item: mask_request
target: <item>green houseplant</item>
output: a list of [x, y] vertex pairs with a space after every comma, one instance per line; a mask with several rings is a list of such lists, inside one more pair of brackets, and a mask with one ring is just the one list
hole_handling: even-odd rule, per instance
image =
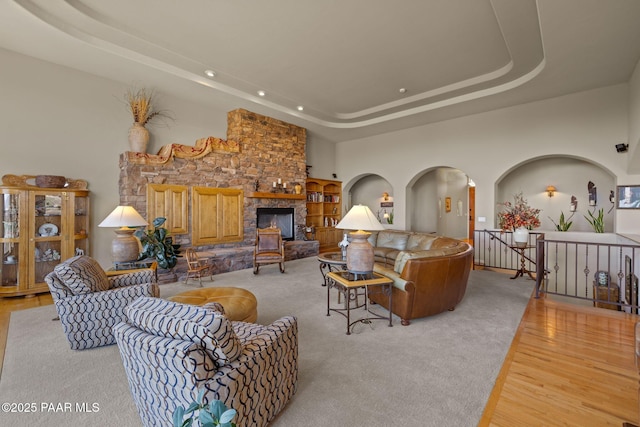
[[601, 208], [598, 212], [598, 217], [594, 216], [592, 212], [588, 210], [588, 217], [584, 216], [596, 233], [604, 233], [604, 208]]
[[229, 409], [220, 400], [214, 400], [207, 404], [204, 403], [204, 396], [205, 390], [203, 387], [199, 392], [196, 401], [192, 402], [186, 410], [183, 406], [178, 406], [173, 413], [173, 427], [192, 427], [198, 410], [197, 419], [202, 427], [237, 427], [232, 421], [237, 412], [233, 409]]
[[158, 217], [153, 220], [153, 229], [139, 229], [133, 234], [140, 239], [142, 246], [142, 251], [139, 256], [139, 260], [150, 258], [155, 258], [160, 268], [167, 269], [173, 268], [177, 262], [177, 257], [179, 250], [179, 245], [174, 245], [170, 236], [166, 228], [162, 227], [166, 220], [164, 217]]
[[572, 222], [570, 221], [566, 221], [565, 218], [564, 214], [561, 210], [561, 216], [560, 214], [559, 222], [557, 224], [550, 216], [549, 218], [553, 223], [555, 226], [557, 231], [561, 231], [564, 232], [569, 230], [572, 224]]

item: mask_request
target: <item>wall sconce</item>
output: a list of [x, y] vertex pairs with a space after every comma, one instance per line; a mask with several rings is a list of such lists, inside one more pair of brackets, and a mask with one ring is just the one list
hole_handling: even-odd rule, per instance
[[548, 185], [546, 189], [548, 196], [549, 197], [553, 197], [556, 190], [556, 188], [552, 185]]
[[383, 200], [386, 201], [390, 200], [389, 199], [389, 194], [387, 192], [383, 192], [382, 197], [383, 195]]

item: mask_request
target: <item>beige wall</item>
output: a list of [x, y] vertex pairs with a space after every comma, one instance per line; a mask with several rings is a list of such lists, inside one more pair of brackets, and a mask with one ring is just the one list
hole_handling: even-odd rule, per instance
[[[497, 110], [337, 144], [336, 149], [336, 170], [343, 179], [347, 191], [361, 177], [375, 172], [393, 186], [395, 221], [398, 227], [410, 226], [410, 215], [406, 210], [411, 183], [425, 171], [438, 167], [450, 167], [464, 171], [476, 184], [476, 218], [485, 217], [488, 221], [475, 224], [476, 229], [493, 228], [494, 221], [497, 200], [495, 185], [513, 170], [533, 159], [558, 156], [582, 159], [611, 174], [616, 184], [629, 183], [640, 184], [640, 176], [627, 174], [628, 154], [617, 153], [613, 145], [628, 139], [629, 84], [622, 84]], [[639, 211], [623, 212], [614, 210], [616, 231], [638, 233]], [[523, 189], [525, 195], [541, 193], [548, 183], [525, 181]], [[577, 178], [586, 186], [589, 176]], [[563, 183], [554, 183], [560, 188]]]
[[[100, 229], [96, 226], [118, 204], [119, 154], [128, 150], [127, 132], [132, 120], [123, 101], [126, 85], [0, 49], [0, 62], [2, 70], [0, 81], [0, 175], [8, 174], [27, 175], [52, 174], [87, 180], [92, 194], [92, 254], [105, 267], [110, 265], [110, 244], [114, 234], [111, 229]], [[166, 97], [157, 89], [160, 108], [171, 110], [176, 120], [167, 127], [150, 127], [152, 139], [148, 152], [155, 152], [163, 145], [170, 143], [182, 143], [192, 145], [196, 139], [208, 136], [226, 138], [227, 111], [213, 111], [176, 98]]]
[[[377, 173], [393, 188], [395, 221], [394, 228], [403, 228], [407, 221], [407, 187], [425, 171], [437, 167], [452, 167], [467, 173], [477, 184], [476, 215], [488, 217], [489, 223], [475, 224], [480, 230], [492, 222], [496, 205], [495, 183], [517, 166], [539, 157], [560, 155], [581, 158], [594, 163], [615, 177], [616, 184], [640, 184], [640, 175], [626, 172], [631, 154], [637, 151], [639, 122], [634, 116], [629, 120], [630, 110], [636, 117], [640, 102], [640, 72], [637, 68], [630, 85], [623, 84], [446, 121], [333, 145], [310, 134], [308, 138], [308, 163], [312, 165], [311, 176], [328, 178], [334, 171], [347, 187], [361, 176]], [[103, 266], [110, 265], [109, 248], [113, 232], [96, 226], [118, 203], [118, 155], [127, 150], [126, 134], [131, 120], [121, 99], [128, 85], [105, 79], [0, 49], [2, 76], [0, 80], [0, 174], [53, 174], [88, 180], [92, 195], [93, 211], [92, 220], [93, 254]], [[166, 97], [158, 90], [160, 107], [171, 110], [176, 120], [169, 128], [152, 127], [151, 153], [166, 143], [192, 144], [198, 138], [209, 136], [224, 138], [226, 134], [226, 111], [214, 111], [177, 98]], [[638, 233], [638, 211], [616, 211], [615, 227], [617, 232]], [[616, 154], [613, 144], [626, 141], [631, 144], [630, 154]], [[532, 183], [532, 188], [522, 190], [539, 192], [539, 183]]]

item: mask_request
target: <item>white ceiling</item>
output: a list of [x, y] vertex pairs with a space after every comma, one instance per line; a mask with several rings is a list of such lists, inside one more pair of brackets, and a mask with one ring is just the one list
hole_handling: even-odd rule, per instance
[[[351, 139], [464, 115], [628, 81], [640, 57], [640, 0], [223, 0], [5, 0], [0, 3], [0, 47], [126, 83], [140, 82], [159, 91], [225, 110], [244, 108], [306, 127], [312, 133], [331, 141]], [[216, 72], [214, 79], [204, 76], [206, 68]], [[267, 92], [263, 98], [257, 95], [259, 89]]]

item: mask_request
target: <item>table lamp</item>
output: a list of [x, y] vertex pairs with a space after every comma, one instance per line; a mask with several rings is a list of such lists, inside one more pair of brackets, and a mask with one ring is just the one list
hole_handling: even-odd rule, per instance
[[346, 266], [348, 271], [357, 275], [363, 275], [372, 274], [374, 263], [374, 253], [373, 248], [367, 239], [370, 235], [369, 231], [385, 230], [383, 226], [369, 208], [368, 206], [362, 205], [355, 205], [350, 210], [336, 226], [337, 229], [357, 230], [349, 233], [351, 241], [347, 248]]
[[132, 206], [117, 206], [97, 227], [120, 227], [115, 230], [117, 236], [112, 242], [112, 257], [114, 263], [128, 262], [137, 260], [140, 253], [140, 245], [139, 240], [132, 234], [137, 230], [133, 227], [145, 226], [149, 224], [145, 220]]

